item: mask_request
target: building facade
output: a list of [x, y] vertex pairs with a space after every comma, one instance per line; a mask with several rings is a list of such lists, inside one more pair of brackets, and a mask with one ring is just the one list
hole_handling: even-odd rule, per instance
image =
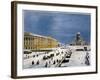
[[58, 47], [59, 46], [59, 42], [55, 39], [51, 37], [43, 36], [39, 35], [26, 32], [24, 34], [24, 49], [37, 50], [45, 49]]

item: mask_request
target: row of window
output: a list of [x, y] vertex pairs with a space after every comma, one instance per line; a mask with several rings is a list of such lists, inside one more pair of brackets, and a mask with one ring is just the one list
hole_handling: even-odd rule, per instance
[[33, 38], [29, 37], [31, 38], [25, 37], [24, 36], [24, 40], [34, 40], [34, 38]]
[[40, 40], [34, 41], [30, 41], [26, 40], [28, 41], [24, 41], [24, 45], [28, 45], [37, 44], [53, 44], [58, 42], [48, 41], [38, 41]]
[[47, 38], [35, 37], [24, 37], [24, 41], [30, 40], [28, 41], [33, 40], [42, 41], [47, 40], [49, 42], [54, 41], [54, 40]]

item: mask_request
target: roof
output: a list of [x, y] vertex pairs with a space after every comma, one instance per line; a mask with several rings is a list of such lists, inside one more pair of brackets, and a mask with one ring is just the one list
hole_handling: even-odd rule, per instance
[[45, 36], [32, 33], [28, 32], [24, 32], [24, 36], [33, 36], [46, 38], [55, 40], [56, 42], [57, 40], [49, 36]]

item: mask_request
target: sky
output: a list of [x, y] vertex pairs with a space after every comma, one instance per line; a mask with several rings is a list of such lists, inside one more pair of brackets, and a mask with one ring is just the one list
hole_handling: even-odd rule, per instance
[[76, 33], [79, 32], [80, 32], [82, 37], [85, 41], [90, 42], [90, 38], [91, 32], [90, 34], [91, 30], [90, 32], [91, 28], [91, 22], [90, 24], [91, 19], [91, 15], [86, 13], [81, 13], [69, 12], [65, 12], [49, 11], [44, 11], [28, 10], [23, 10], [23, 14], [24, 16], [23, 18], [24, 22], [23, 20], [24, 24], [24, 32], [30, 32], [34, 34], [37, 34], [47, 36], [51, 36], [51, 37], [56, 39], [60, 42], [64, 44], [68, 44], [72, 42], [75, 38]]

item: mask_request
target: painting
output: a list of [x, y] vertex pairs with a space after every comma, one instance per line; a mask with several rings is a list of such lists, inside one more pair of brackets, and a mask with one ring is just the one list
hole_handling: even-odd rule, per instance
[[97, 73], [97, 22], [97, 6], [76, 5], [63, 4], [43, 3], [31, 2], [13, 1], [12, 4], [12, 78], [36, 77], [57, 76], [69, 75], [80, 74], [86, 74]]

